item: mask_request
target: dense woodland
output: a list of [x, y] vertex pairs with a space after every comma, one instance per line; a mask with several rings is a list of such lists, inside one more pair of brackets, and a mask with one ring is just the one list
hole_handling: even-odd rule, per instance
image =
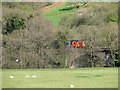
[[[118, 3], [94, 3], [88, 2], [87, 5], [80, 7], [80, 3], [73, 3], [67, 2], [60, 6], [55, 7], [49, 11], [45, 13], [43, 9], [48, 6], [53, 5], [53, 3], [47, 2], [38, 2], [34, 3], [30, 2], [25, 3], [21, 2], [4, 2], [2, 5], [3, 26], [2, 35], [3, 33], [2, 42], [2, 64], [3, 62], [2, 68], [12, 69], [19, 68], [17, 69], [26, 68], [71, 68], [88, 67], [119, 66], [120, 64], [119, 58], [118, 31]], [[75, 48], [71, 46], [66, 46], [66, 41], [70, 41], [68, 40], [83, 40], [85, 43], [85, 47]], [[58, 16], [59, 22], [58, 21], [56, 17]], [[57, 45], [55, 41], [56, 40], [58, 41]], [[83, 2], [83, 4], [81, 5], [87, 4]], [[53, 44], [55, 45], [51, 45], [51, 43]], [[57, 10], [58, 13], [56, 13]], [[60, 8], [62, 9], [57, 9]]]

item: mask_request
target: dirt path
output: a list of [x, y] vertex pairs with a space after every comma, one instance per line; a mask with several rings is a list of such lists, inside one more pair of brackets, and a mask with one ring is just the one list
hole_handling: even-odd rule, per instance
[[43, 10], [44, 13], [49, 11], [50, 9], [60, 5], [63, 5], [65, 3], [63, 2], [59, 2], [57, 3], [53, 3], [53, 5], [48, 6], [45, 8]]

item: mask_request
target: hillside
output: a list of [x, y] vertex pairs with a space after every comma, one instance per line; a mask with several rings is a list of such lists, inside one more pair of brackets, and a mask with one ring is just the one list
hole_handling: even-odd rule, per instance
[[[16, 3], [11, 2], [10, 2], [3, 3], [3, 54], [3, 68], [56, 68], [60, 68], [83, 67], [91, 67], [104, 66], [107, 64], [109, 64], [109, 66], [115, 66], [115, 64], [114, 60], [117, 60], [118, 55], [117, 53], [117, 57], [115, 57], [116, 53], [120, 52], [119, 51], [117, 40], [118, 40], [118, 13], [117, 15], [118, 9], [118, 4], [116, 3], [84, 3], [86, 2], [80, 3], [67, 3], [69, 2], [61, 3], [49, 3], [45, 2], [29, 3], [18, 2]], [[76, 48], [72, 47], [66, 46], [66, 41], [70, 41], [68, 40], [83, 40], [85, 43], [85, 47]], [[104, 57], [102, 57], [104, 54], [105, 58], [108, 55], [101, 51], [101, 48], [108, 48], [108, 51], [110, 55], [109, 63], [104, 63]], [[58, 46], [56, 46], [55, 40], [59, 41]], [[82, 64], [77, 65], [76, 62], [81, 62]], [[46, 9], [46, 8], [50, 8], [51, 9]], [[54, 45], [51, 44], [53, 43]]]

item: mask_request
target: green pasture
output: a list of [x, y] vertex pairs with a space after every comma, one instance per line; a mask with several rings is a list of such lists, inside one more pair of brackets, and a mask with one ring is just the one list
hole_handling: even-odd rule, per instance
[[[80, 68], [76, 69], [3, 69], [2, 72], [2, 87], [5, 88], [68, 88], [70, 84], [71, 85], [74, 85], [74, 88], [118, 88], [118, 68]], [[9, 76], [14, 76], [14, 78], [10, 78]], [[26, 77], [26, 75], [28, 75], [31, 77]], [[32, 76], [36, 76], [37, 77], [32, 77]]]
[[[81, 8], [85, 8], [85, 6], [81, 6], [80, 8], [75, 8], [66, 10], [62, 10], [68, 8], [69, 5], [69, 7], [71, 6], [67, 3], [64, 4], [56, 7], [55, 7], [51, 9], [49, 9], [51, 10], [45, 13], [44, 12], [44, 16], [52, 21], [55, 25], [59, 25], [60, 22], [62, 17], [66, 15], [69, 15], [71, 17], [75, 14], [76, 10], [80, 9]], [[78, 3], [79, 5], [83, 3]]]

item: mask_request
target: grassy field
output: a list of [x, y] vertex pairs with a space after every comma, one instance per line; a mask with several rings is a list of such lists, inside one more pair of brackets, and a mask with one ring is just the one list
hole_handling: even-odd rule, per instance
[[[78, 8], [73, 8], [75, 9], [61, 11], [61, 10], [66, 8], [68, 5], [69, 4], [63, 4], [65, 5], [61, 5], [54, 8], [50, 9], [50, 11], [46, 12], [44, 15], [44, 16], [52, 21], [54, 21], [52, 22], [56, 25], [59, 25], [60, 21], [62, 17], [62, 16], [66, 15], [70, 15], [72, 17], [78, 9]], [[85, 6], [81, 6], [79, 9], [81, 8], [85, 8]], [[78, 3], [81, 4], [83, 3]]]
[[[118, 86], [118, 68], [80, 68], [78, 69], [4, 69], [2, 73], [3, 76], [2, 81], [2, 87], [5, 88], [68, 88], [70, 84], [71, 85], [74, 85], [75, 88], [117, 88]], [[8, 76], [13, 75], [14, 77], [15, 78], [11, 78]], [[26, 75], [30, 75], [30, 77], [26, 77]], [[38, 77], [33, 77], [31, 76], [35, 75]]]

